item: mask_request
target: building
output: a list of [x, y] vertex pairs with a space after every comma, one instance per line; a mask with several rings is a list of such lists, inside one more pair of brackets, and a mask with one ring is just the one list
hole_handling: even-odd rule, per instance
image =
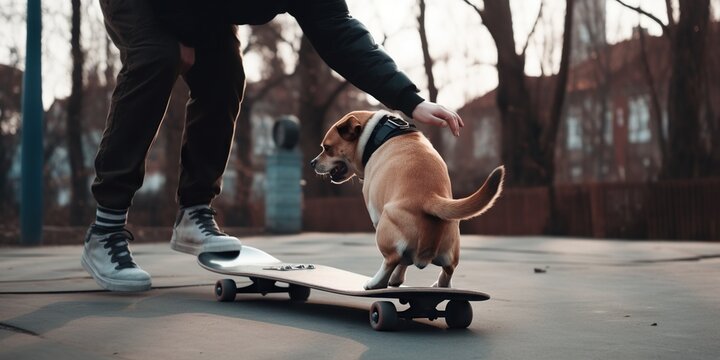
[[[671, 71], [669, 43], [665, 38], [649, 36], [644, 29], [637, 28], [632, 38], [615, 44], [599, 47], [593, 52], [577, 58], [584, 59], [571, 67], [563, 113], [556, 144], [555, 165], [555, 184], [563, 184], [590, 182], [643, 182], [657, 179], [662, 163], [659, 140], [667, 137], [667, 87]], [[491, 170], [500, 163], [500, 115], [495, 102], [495, 90], [471, 101], [457, 111], [466, 122], [465, 133], [471, 135], [460, 138], [457, 142], [442, 149], [458, 192], [466, 193], [476, 187]], [[549, 111], [549, 89], [554, 88], [554, 76], [546, 77], [526, 77], [526, 83], [540, 113]], [[708, 46], [708, 59], [707, 70], [709, 79], [718, 79], [720, 71], [717, 67], [720, 50], [717, 46]], [[716, 81], [708, 80], [711, 107], [720, 104], [720, 84]], [[710, 26], [709, 44], [718, 37], [718, 22]], [[717, 116], [719, 109], [710, 109], [710, 114]], [[651, 91], [649, 78], [655, 86]], [[645, 45], [641, 47], [641, 35]]]

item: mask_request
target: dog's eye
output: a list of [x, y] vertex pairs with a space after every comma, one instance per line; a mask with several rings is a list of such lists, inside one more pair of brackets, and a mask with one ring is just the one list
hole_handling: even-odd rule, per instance
[[332, 149], [333, 148], [329, 145], [323, 145], [323, 149], [324, 151], [329, 153]]

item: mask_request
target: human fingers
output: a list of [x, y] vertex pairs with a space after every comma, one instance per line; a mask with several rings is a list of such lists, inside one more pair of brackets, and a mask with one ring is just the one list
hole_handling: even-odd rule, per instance
[[431, 114], [423, 114], [422, 116], [418, 116], [414, 119], [421, 123], [428, 125], [446, 127], [447, 125], [446, 121], [443, 119], [435, 116]]
[[449, 126], [452, 132], [456, 137], [460, 135], [459, 130], [460, 132], [460, 123], [456, 114], [444, 108], [440, 108], [441, 110], [434, 113], [435, 117], [440, 119], [446, 122], [447, 126]]
[[454, 113], [455, 116], [460, 126], [460, 127], [464, 127], [465, 126], [464, 122], [460, 116], [456, 113]]

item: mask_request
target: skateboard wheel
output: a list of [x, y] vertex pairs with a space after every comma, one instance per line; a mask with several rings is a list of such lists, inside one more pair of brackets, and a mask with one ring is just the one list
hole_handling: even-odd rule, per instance
[[215, 290], [216, 300], [222, 302], [227, 302], [234, 301], [237, 293], [237, 286], [234, 280], [230, 279], [221, 279], [216, 282], [215, 286]]
[[394, 330], [398, 323], [398, 318], [397, 311], [394, 304], [388, 301], [379, 301], [372, 304], [369, 312], [370, 318], [370, 324], [373, 329], [379, 331], [385, 331]]
[[447, 303], [445, 314], [445, 319], [449, 328], [454, 329], [458, 329], [467, 328], [471, 324], [473, 317], [473, 311], [469, 301], [461, 300], [452, 300]]
[[302, 286], [300, 285], [290, 284], [288, 292], [291, 300], [296, 301], [306, 301], [309, 297], [311, 290], [309, 287]]

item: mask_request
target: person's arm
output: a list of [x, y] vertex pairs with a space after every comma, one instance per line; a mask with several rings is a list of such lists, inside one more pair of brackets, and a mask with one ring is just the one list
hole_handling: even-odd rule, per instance
[[459, 135], [459, 128], [464, 125], [458, 115], [439, 105], [426, 101], [416, 93], [420, 92], [416, 86], [397, 66], [390, 56], [379, 47], [363, 24], [350, 16], [345, 0], [311, 0], [307, 1], [291, 1], [289, 13], [296, 18], [303, 31], [319, 54], [328, 65], [360, 89], [370, 94], [390, 108], [399, 110], [419, 122], [439, 126], [449, 126], [454, 135]]
[[319, 54], [327, 64], [354, 85], [373, 96], [390, 108], [399, 110], [412, 117], [412, 110], [424, 100], [417, 94], [418, 89], [397, 67], [393, 60], [377, 45], [365, 27], [358, 21], [350, 16], [345, 0], [310, 0], [308, 1], [291, 1], [289, 13], [296, 18], [303, 31]]

